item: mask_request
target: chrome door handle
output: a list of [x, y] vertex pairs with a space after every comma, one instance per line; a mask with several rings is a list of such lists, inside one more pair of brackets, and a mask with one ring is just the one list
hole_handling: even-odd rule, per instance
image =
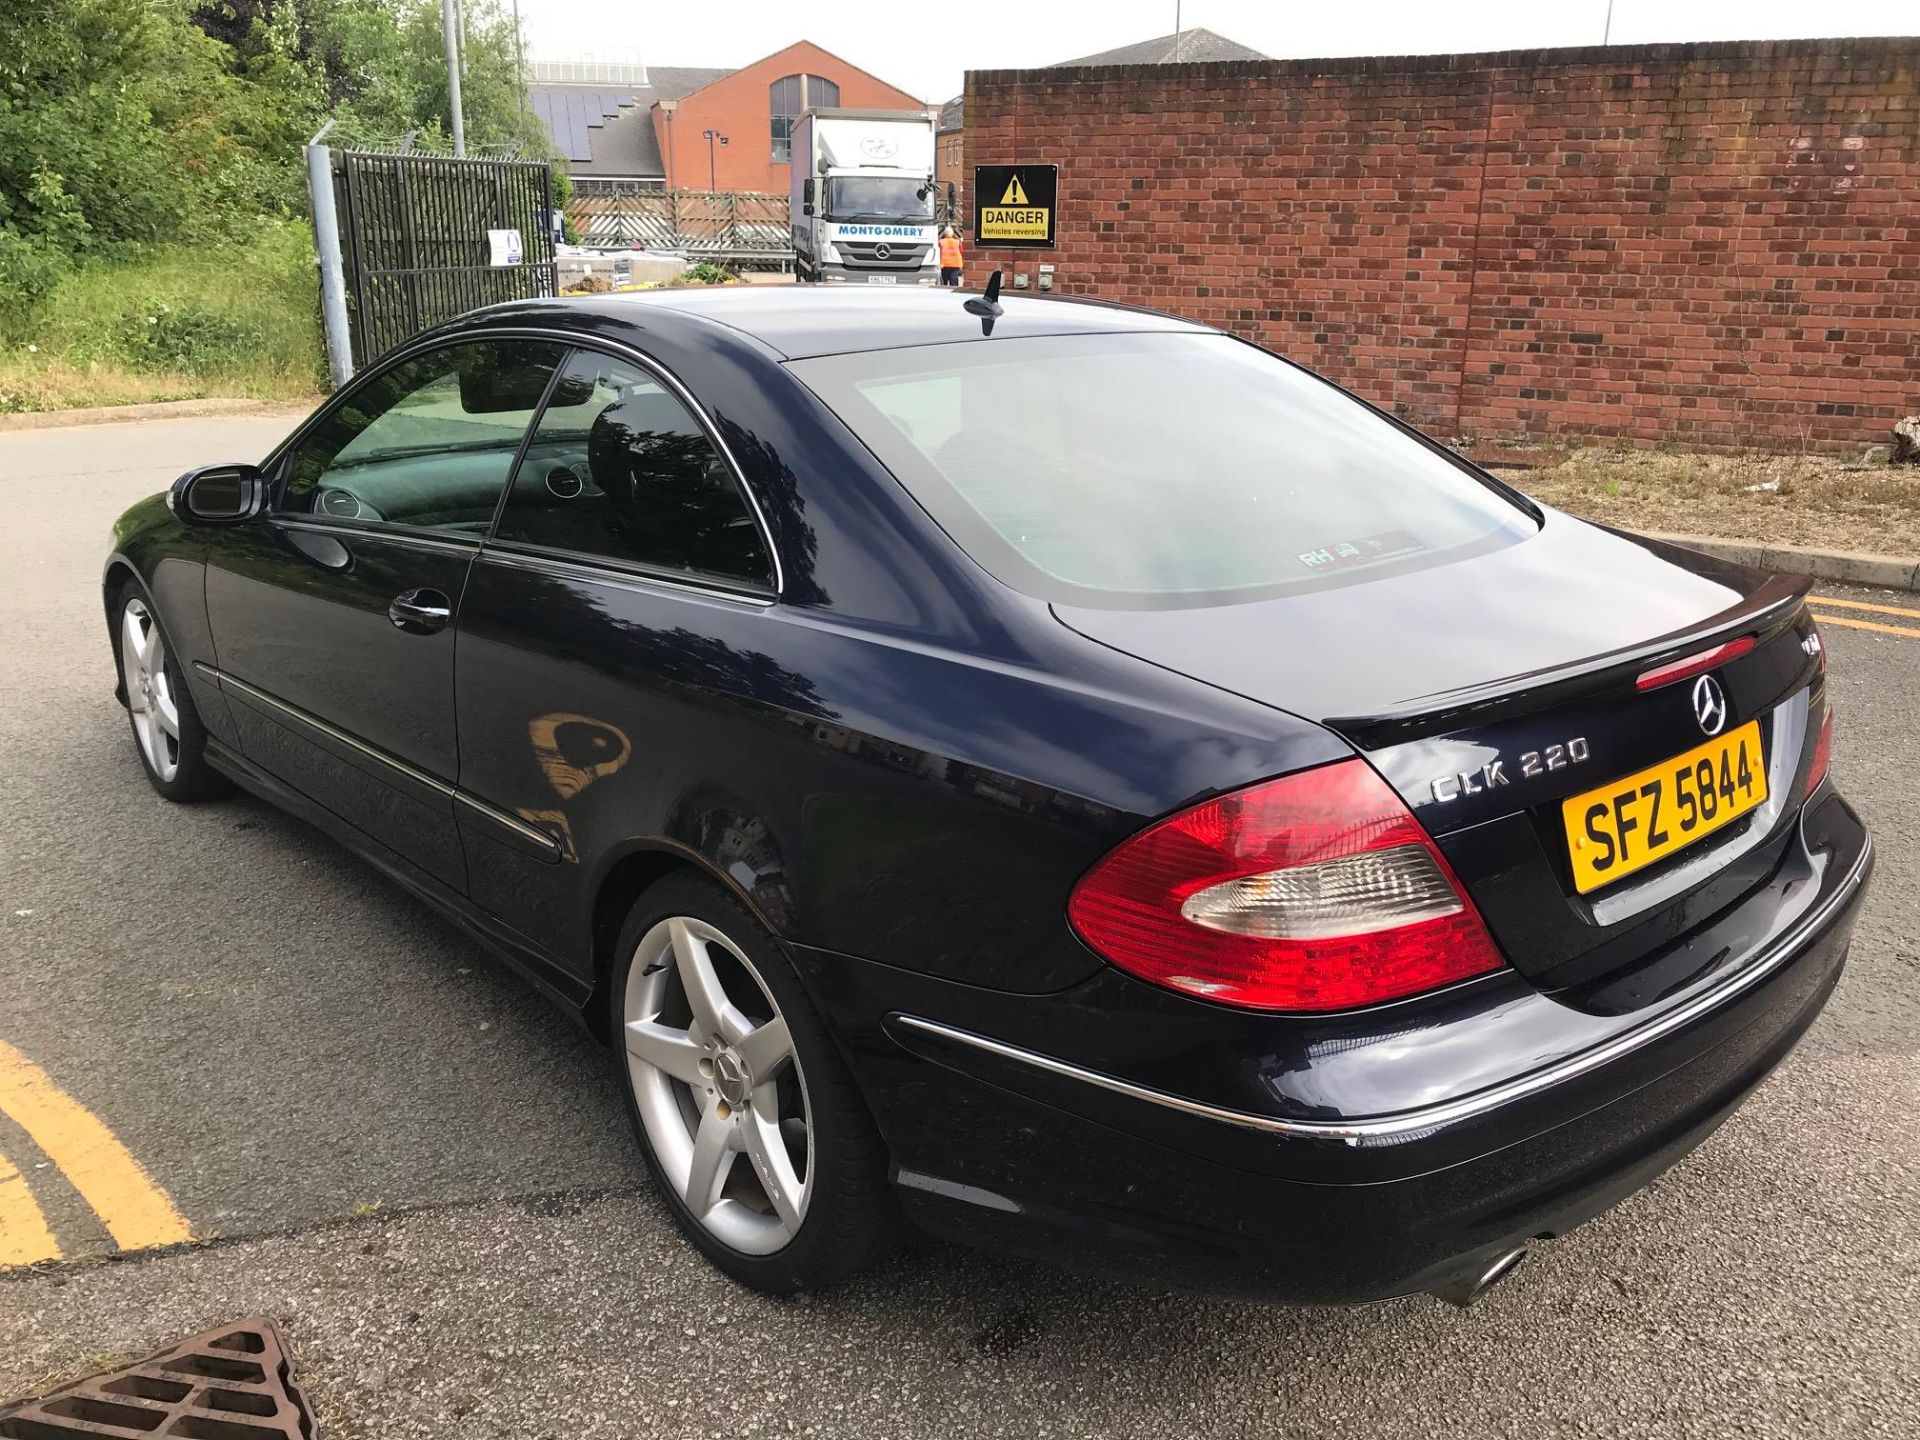
[[430, 634], [444, 629], [451, 620], [452, 611], [450, 599], [441, 592], [431, 589], [414, 589], [394, 598], [387, 612], [390, 620], [395, 627], [409, 633]]

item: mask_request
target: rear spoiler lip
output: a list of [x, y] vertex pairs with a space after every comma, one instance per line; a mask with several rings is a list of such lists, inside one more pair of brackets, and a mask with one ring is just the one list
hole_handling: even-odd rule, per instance
[[1770, 574], [1738, 603], [1698, 624], [1641, 643], [1560, 666], [1410, 699], [1394, 709], [1361, 716], [1330, 717], [1320, 722], [1366, 751], [1459, 728], [1464, 724], [1496, 721], [1515, 711], [1541, 709], [1583, 697], [1619, 683], [1621, 670], [1652, 665], [1750, 633], [1763, 645], [1798, 620], [1813, 579], [1803, 575]]

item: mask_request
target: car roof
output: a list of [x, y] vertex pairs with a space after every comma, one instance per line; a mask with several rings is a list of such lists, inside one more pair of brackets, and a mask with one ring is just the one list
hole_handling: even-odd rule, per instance
[[1099, 300], [1001, 295], [1002, 314], [994, 320], [990, 337], [983, 335], [982, 318], [965, 311], [964, 302], [974, 294], [944, 288], [774, 284], [689, 287], [613, 295], [572, 297], [557, 303], [586, 310], [605, 320], [644, 323], [664, 311], [729, 327], [789, 360], [821, 355], [1006, 338], [1128, 332], [1206, 333], [1209, 328], [1156, 312]]

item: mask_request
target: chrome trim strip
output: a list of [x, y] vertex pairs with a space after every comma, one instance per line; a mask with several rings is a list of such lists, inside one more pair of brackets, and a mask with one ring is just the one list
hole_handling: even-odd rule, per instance
[[393, 770], [417, 784], [469, 808], [540, 847], [557, 861], [564, 856], [563, 846], [553, 836], [501, 809], [410, 765], [295, 706], [281, 700], [202, 661], [195, 661], [193, 667], [211, 678], [224, 689], [230, 689], [319, 732], [362, 755]]
[[411, 546], [415, 548], [471, 557], [479, 551], [483, 540], [479, 535], [461, 538], [451, 536], [422, 533], [418, 528], [384, 522], [354, 521], [350, 519], [322, 519], [295, 512], [269, 513], [264, 517], [267, 524], [276, 528], [336, 536], [350, 536]]
[[517, 542], [488, 541], [481, 551], [482, 561], [543, 574], [644, 591], [663, 589], [727, 601], [758, 609], [766, 609], [776, 603], [772, 595], [751, 593], [692, 579], [669, 578], [634, 569], [596, 564], [590, 558], [570, 559], [553, 554], [537, 553], [530, 548], [501, 548]]
[[400, 760], [303, 710], [225, 672], [202, 665], [224, 688], [233, 690], [317, 731], [367, 757], [383, 764], [422, 786], [450, 798], [456, 793], [453, 786]]
[[467, 791], [456, 788], [453, 792], [454, 799], [488, 819], [540, 846], [557, 861], [565, 856], [563, 847], [553, 836], [509, 813], [479, 799]]
[[1873, 852], [1869, 840], [1843, 882], [1828, 899], [1777, 942], [1772, 952], [1712, 989], [1638, 1027], [1547, 1068], [1460, 1099], [1376, 1119], [1341, 1122], [1291, 1120], [1222, 1108], [1147, 1087], [907, 1013], [892, 1017], [900, 1024], [1060, 1076], [1196, 1117], [1291, 1138], [1331, 1141], [1353, 1146], [1368, 1141], [1390, 1140], [1458, 1123], [1528, 1097], [1602, 1067], [1689, 1024], [1750, 989], [1777, 970], [1810, 934], [1853, 898]]

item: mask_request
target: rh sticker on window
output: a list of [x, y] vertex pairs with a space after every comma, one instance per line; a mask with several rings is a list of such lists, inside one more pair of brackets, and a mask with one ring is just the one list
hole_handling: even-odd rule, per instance
[[1310, 570], [1322, 570], [1375, 562], [1417, 552], [1424, 547], [1410, 534], [1403, 530], [1392, 530], [1354, 540], [1340, 541], [1328, 547], [1302, 552], [1296, 558]]

